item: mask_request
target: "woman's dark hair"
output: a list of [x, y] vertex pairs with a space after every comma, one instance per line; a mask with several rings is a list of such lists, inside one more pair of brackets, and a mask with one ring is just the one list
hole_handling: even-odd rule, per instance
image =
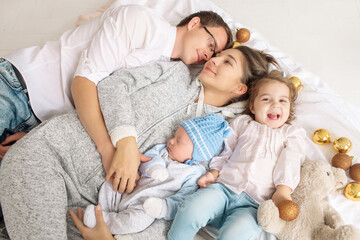
[[[242, 62], [243, 66], [243, 71], [244, 73], [241, 82], [249, 87], [254, 81], [264, 77], [269, 73], [270, 66], [273, 65], [279, 68], [278, 64], [274, 57], [261, 51], [242, 45], [234, 48], [235, 49], [239, 50], [242, 54], [244, 58]], [[237, 98], [232, 100], [232, 102], [242, 101], [248, 99], [249, 95], [248, 90], [246, 93]]]

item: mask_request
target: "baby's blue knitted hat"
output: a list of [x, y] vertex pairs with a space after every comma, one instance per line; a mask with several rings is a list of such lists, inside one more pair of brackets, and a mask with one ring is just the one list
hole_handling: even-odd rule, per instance
[[184, 122], [180, 125], [184, 127], [193, 142], [194, 148], [192, 156], [192, 159], [186, 161], [185, 163], [190, 165], [194, 164], [198, 164], [198, 162], [207, 161], [214, 157], [221, 147], [225, 138], [229, 137], [231, 134], [231, 129], [228, 124], [221, 116], [214, 114], [208, 114], [208, 115], [184, 121]]

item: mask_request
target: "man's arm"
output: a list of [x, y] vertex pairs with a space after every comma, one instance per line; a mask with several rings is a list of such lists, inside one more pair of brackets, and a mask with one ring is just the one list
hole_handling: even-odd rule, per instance
[[86, 78], [82, 77], [75, 77], [71, 88], [74, 101], [80, 120], [86, 130], [95, 143], [102, 157], [102, 161], [104, 168], [107, 173], [106, 180], [109, 181], [113, 177], [113, 187], [115, 191], [119, 189], [119, 192], [131, 192], [135, 185], [135, 181], [137, 178], [137, 172], [140, 162], [138, 149], [135, 141], [133, 137], [124, 138], [118, 141], [115, 150], [107, 130], [100, 107], [97, 91], [95, 84]]
[[80, 77], [75, 77], [71, 87], [72, 96], [73, 96], [75, 106], [80, 120], [86, 130], [94, 142], [95, 142], [96, 146], [102, 157], [102, 161], [105, 171], [108, 173], [115, 150], [108, 133], [106, 128], [102, 114], [100, 108], [96, 85], [85, 77]]

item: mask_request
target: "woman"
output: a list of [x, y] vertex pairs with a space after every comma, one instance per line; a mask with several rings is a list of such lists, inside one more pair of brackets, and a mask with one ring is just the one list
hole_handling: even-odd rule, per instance
[[[130, 153], [135, 156], [156, 144], [166, 142], [176, 128], [183, 120], [210, 113], [217, 113], [227, 116], [234, 115], [243, 111], [236, 105], [228, 104], [245, 96], [249, 82], [265, 75], [268, 71], [269, 63], [277, 64], [271, 56], [243, 46], [238, 48], [225, 50], [207, 62], [197, 79], [191, 79], [187, 66], [181, 62], [153, 62], [138, 68], [120, 70], [98, 84], [99, 101], [108, 131], [117, 147], [116, 154]], [[97, 202], [98, 190], [105, 177], [105, 169], [109, 169], [110, 163], [102, 163], [100, 155], [95, 145], [81, 124], [75, 112], [63, 115], [42, 123], [38, 128], [28, 134], [8, 152], [2, 163], [0, 185], [0, 197], [9, 234], [11, 239], [78, 239], [81, 235], [71, 227], [67, 227], [66, 217], [68, 208], [83, 207]], [[123, 148], [120, 143], [125, 131], [137, 134], [137, 138], [131, 137], [135, 147]], [[116, 174], [113, 183], [117, 189], [119, 181]], [[117, 169], [117, 163], [113, 161], [111, 168]]]

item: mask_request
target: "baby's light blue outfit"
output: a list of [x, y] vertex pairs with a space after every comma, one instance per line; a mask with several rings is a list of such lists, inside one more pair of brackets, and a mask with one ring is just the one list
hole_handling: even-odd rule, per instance
[[[102, 186], [99, 193], [99, 203], [102, 208], [104, 219], [112, 234], [125, 234], [134, 233], [142, 231], [154, 222], [155, 218], [147, 215], [143, 207], [144, 201], [150, 197], [154, 197], [164, 199], [161, 213], [158, 219], [173, 220], [178, 209], [183, 200], [198, 189], [197, 179], [206, 172], [204, 165], [190, 165], [178, 162], [173, 160], [168, 157], [168, 152], [166, 148], [166, 144], [159, 144], [147, 151], [145, 155], [152, 158], [150, 162], [141, 163], [140, 169], [141, 177], [132, 193], [128, 194], [122, 194], [113, 190], [111, 182], [105, 182]], [[94, 210], [95, 206], [91, 205], [86, 208], [84, 216], [84, 224], [93, 228], [96, 224], [96, 219]], [[151, 172], [154, 168], [159, 169], [166, 169], [169, 175], [164, 181], [154, 179], [150, 176]]]

